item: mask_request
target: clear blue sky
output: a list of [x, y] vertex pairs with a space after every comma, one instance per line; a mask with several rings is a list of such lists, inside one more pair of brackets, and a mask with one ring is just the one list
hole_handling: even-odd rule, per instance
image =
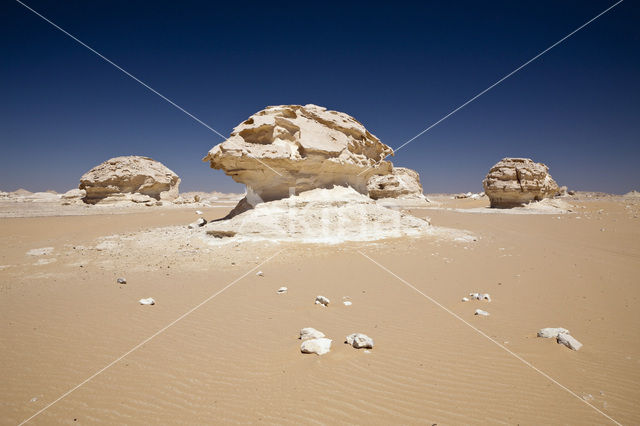
[[[235, 126], [266, 105], [313, 103], [351, 114], [388, 145], [396, 147], [615, 2], [610, 1], [365, 2], [224, 2], [56, 1], [30, 0], [26, 3], [225, 135]], [[525, 156], [547, 164], [558, 183], [576, 189], [622, 193], [640, 186], [640, 2], [628, 0], [400, 151], [393, 160], [395, 164], [418, 170], [426, 192], [478, 191], [489, 167], [504, 156]], [[242, 191], [242, 187], [200, 160], [210, 148], [223, 140], [15, 2], [8, 0], [0, 5], [1, 34], [0, 99], [0, 190], [66, 190], [76, 186], [82, 173], [110, 157], [133, 154], [151, 156], [182, 176], [182, 190]]]

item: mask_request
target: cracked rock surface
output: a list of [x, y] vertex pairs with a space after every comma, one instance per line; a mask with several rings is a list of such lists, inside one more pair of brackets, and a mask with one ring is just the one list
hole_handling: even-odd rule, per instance
[[505, 208], [518, 207], [533, 201], [538, 201], [558, 195], [559, 187], [549, 173], [548, 167], [544, 164], [535, 162], [526, 158], [504, 158], [492, 167], [483, 182], [484, 192], [490, 199], [491, 207], [498, 208]]

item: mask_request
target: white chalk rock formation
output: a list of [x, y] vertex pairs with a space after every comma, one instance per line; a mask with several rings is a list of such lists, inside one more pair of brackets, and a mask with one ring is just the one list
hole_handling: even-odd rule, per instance
[[559, 334], [569, 334], [569, 330], [568, 330], [564, 328], [555, 328], [551, 327], [549, 328], [544, 328], [539, 330], [537, 334], [538, 337], [547, 338], [557, 338]]
[[86, 191], [82, 189], [71, 189], [60, 196], [61, 202], [64, 205], [82, 204], [83, 200], [86, 196]]
[[318, 355], [323, 355], [329, 352], [331, 347], [332, 340], [327, 338], [315, 338], [317, 339], [304, 340], [301, 344], [301, 353], [314, 353]]
[[370, 337], [365, 334], [359, 333], [354, 333], [347, 336], [344, 342], [350, 345], [357, 349], [362, 348], [372, 349], [374, 345], [374, 341]]
[[579, 341], [569, 334], [567, 333], [560, 333], [557, 337], [557, 343], [562, 344], [567, 347], [575, 351], [579, 351], [583, 344], [579, 342]]
[[299, 339], [304, 340], [312, 339], [316, 339], [325, 337], [324, 333], [321, 332], [311, 327], [305, 327], [300, 330], [300, 334]]
[[373, 199], [398, 199], [419, 200], [426, 201], [420, 181], [419, 173], [411, 169], [400, 167], [394, 167], [391, 174], [371, 176], [367, 184], [368, 194]]
[[86, 191], [85, 202], [90, 204], [103, 203], [109, 203], [121, 201], [132, 201], [142, 203], [161, 200], [172, 201], [178, 197], [180, 179], [176, 174], [161, 163], [146, 157], [136, 156], [124, 156], [110, 159], [93, 168], [81, 177], [79, 189]]
[[203, 159], [214, 169], [221, 169], [237, 182], [246, 184], [249, 192], [253, 192], [263, 201], [271, 201], [288, 197], [292, 191], [299, 193], [317, 188], [329, 188], [335, 185], [350, 186], [367, 195], [367, 182], [371, 176], [389, 174], [392, 170], [392, 164], [383, 159], [393, 153], [392, 149], [383, 143], [354, 118], [344, 113], [309, 104], [304, 106], [296, 105], [271, 106], [256, 113], [234, 128], [229, 139], [213, 147]]
[[442, 231], [430, 226], [429, 222], [406, 213], [378, 205], [375, 201], [351, 188], [336, 187], [332, 189], [317, 189], [304, 192], [299, 195], [280, 200], [258, 204], [256, 207], [227, 220], [209, 222], [204, 228], [210, 236], [217, 237], [215, 241], [224, 241], [225, 236], [230, 236], [237, 240], [252, 240], [293, 241], [334, 244], [349, 241], [369, 241], [407, 236], [434, 235]]
[[483, 182], [484, 192], [490, 199], [491, 207], [500, 208], [508, 208], [521, 206], [532, 201], [539, 201], [545, 198], [553, 197], [559, 193], [559, 187], [549, 174], [547, 166], [541, 163], [535, 163], [531, 159], [521, 158], [504, 158], [492, 167]]

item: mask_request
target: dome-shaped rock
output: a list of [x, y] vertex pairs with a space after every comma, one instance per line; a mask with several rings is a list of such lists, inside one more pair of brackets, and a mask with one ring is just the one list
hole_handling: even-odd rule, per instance
[[[86, 191], [85, 202], [92, 204], [100, 202], [131, 201], [142, 199], [149, 200], [145, 197], [139, 197], [143, 195], [158, 200], [165, 200], [170, 201], [178, 197], [180, 179], [176, 174], [161, 163], [150, 158], [139, 156], [124, 156], [110, 159], [91, 169], [81, 177], [79, 189]], [[137, 198], [133, 195], [138, 194]]]
[[548, 167], [541, 163], [536, 163], [530, 159], [522, 158], [504, 158], [492, 167], [483, 182], [484, 192], [490, 199], [491, 207], [506, 208], [521, 206], [532, 201], [539, 201], [545, 198], [553, 197], [559, 193], [559, 187], [548, 172]]
[[367, 182], [372, 175], [392, 173], [392, 164], [383, 159], [394, 151], [384, 144], [360, 123], [349, 115], [314, 105], [282, 105], [269, 107], [253, 115], [236, 127], [226, 141], [213, 147], [202, 161], [208, 161], [213, 169], [221, 169], [237, 182], [246, 184], [249, 191], [265, 201], [287, 198], [293, 191], [297, 193], [317, 188], [330, 188], [335, 185], [350, 186], [363, 194], [367, 194]]

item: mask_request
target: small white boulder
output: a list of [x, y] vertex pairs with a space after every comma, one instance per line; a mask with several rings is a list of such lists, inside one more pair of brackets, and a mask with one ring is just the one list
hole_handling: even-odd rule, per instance
[[473, 315], [485, 316], [489, 316], [490, 314], [486, 311], [480, 309], [476, 309], [475, 314]]
[[325, 337], [324, 333], [321, 332], [311, 327], [305, 327], [300, 330], [300, 335], [299, 339], [303, 340], [316, 339]]
[[584, 345], [578, 341], [574, 337], [567, 333], [560, 333], [557, 337], [557, 343], [562, 344], [571, 349], [575, 351], [578, 351]]
[[320, 296], [317, 296], [315, 300], [315, 304], [320, 304], [324, 306], [328, 306], [328, 305], [330, 302], [331, 301], [327, 298], [323, 296], [319, 295]]
[[563, 333], [565, 334], [569, 334], [569, 330], [562, 328], [543, 328], [538, 331], [537, 335], [538, 337], [547, 338], [557, 338], [559, 334]]
[[288, 289], [287, 287], [280, 287], [277, 291], [278, 294], [283, 294], [287, 293]]
[[264, 273], [262, 271], [258, 271], [256, 274], [256, 276], [260, 276], [260, 277], [264, 276]]
[[139, 300], [139, 303], [143, 305], [153, 305], [155, 304], [155, 300], [152, 298], [144, 298]]
[[374, 345], [374, 341], [368, 336], [364, 334], [360, 333], [354, 333], [347, 336], [345, 342], [350, 345], [357, 349], [362, 348], [372, 349]]
[[317, 338], [303, 341], [300, 348], [302, 353], [314, 353], [318, 355], [323, 355], [329, 352], [331, 347], [332, 340], [327, 338]]
[[198, 215], [202, 215], [204, 213], [202, 211], [198, 210], [197, 209], [195, 213]]
[[352, 302], [350, 301], [343, 301], [343, 304], [346, 306], [351, 306], [352, 304]]
[[464, 297], [460, 300], [463, 302], [466, 302], [470, 300], [468, 297]]
[[199, 218], [194, 222], [188, 225], [188, 229], [195, 229], [203, 226], [208, 223], [207, 222], [203, 217]]

